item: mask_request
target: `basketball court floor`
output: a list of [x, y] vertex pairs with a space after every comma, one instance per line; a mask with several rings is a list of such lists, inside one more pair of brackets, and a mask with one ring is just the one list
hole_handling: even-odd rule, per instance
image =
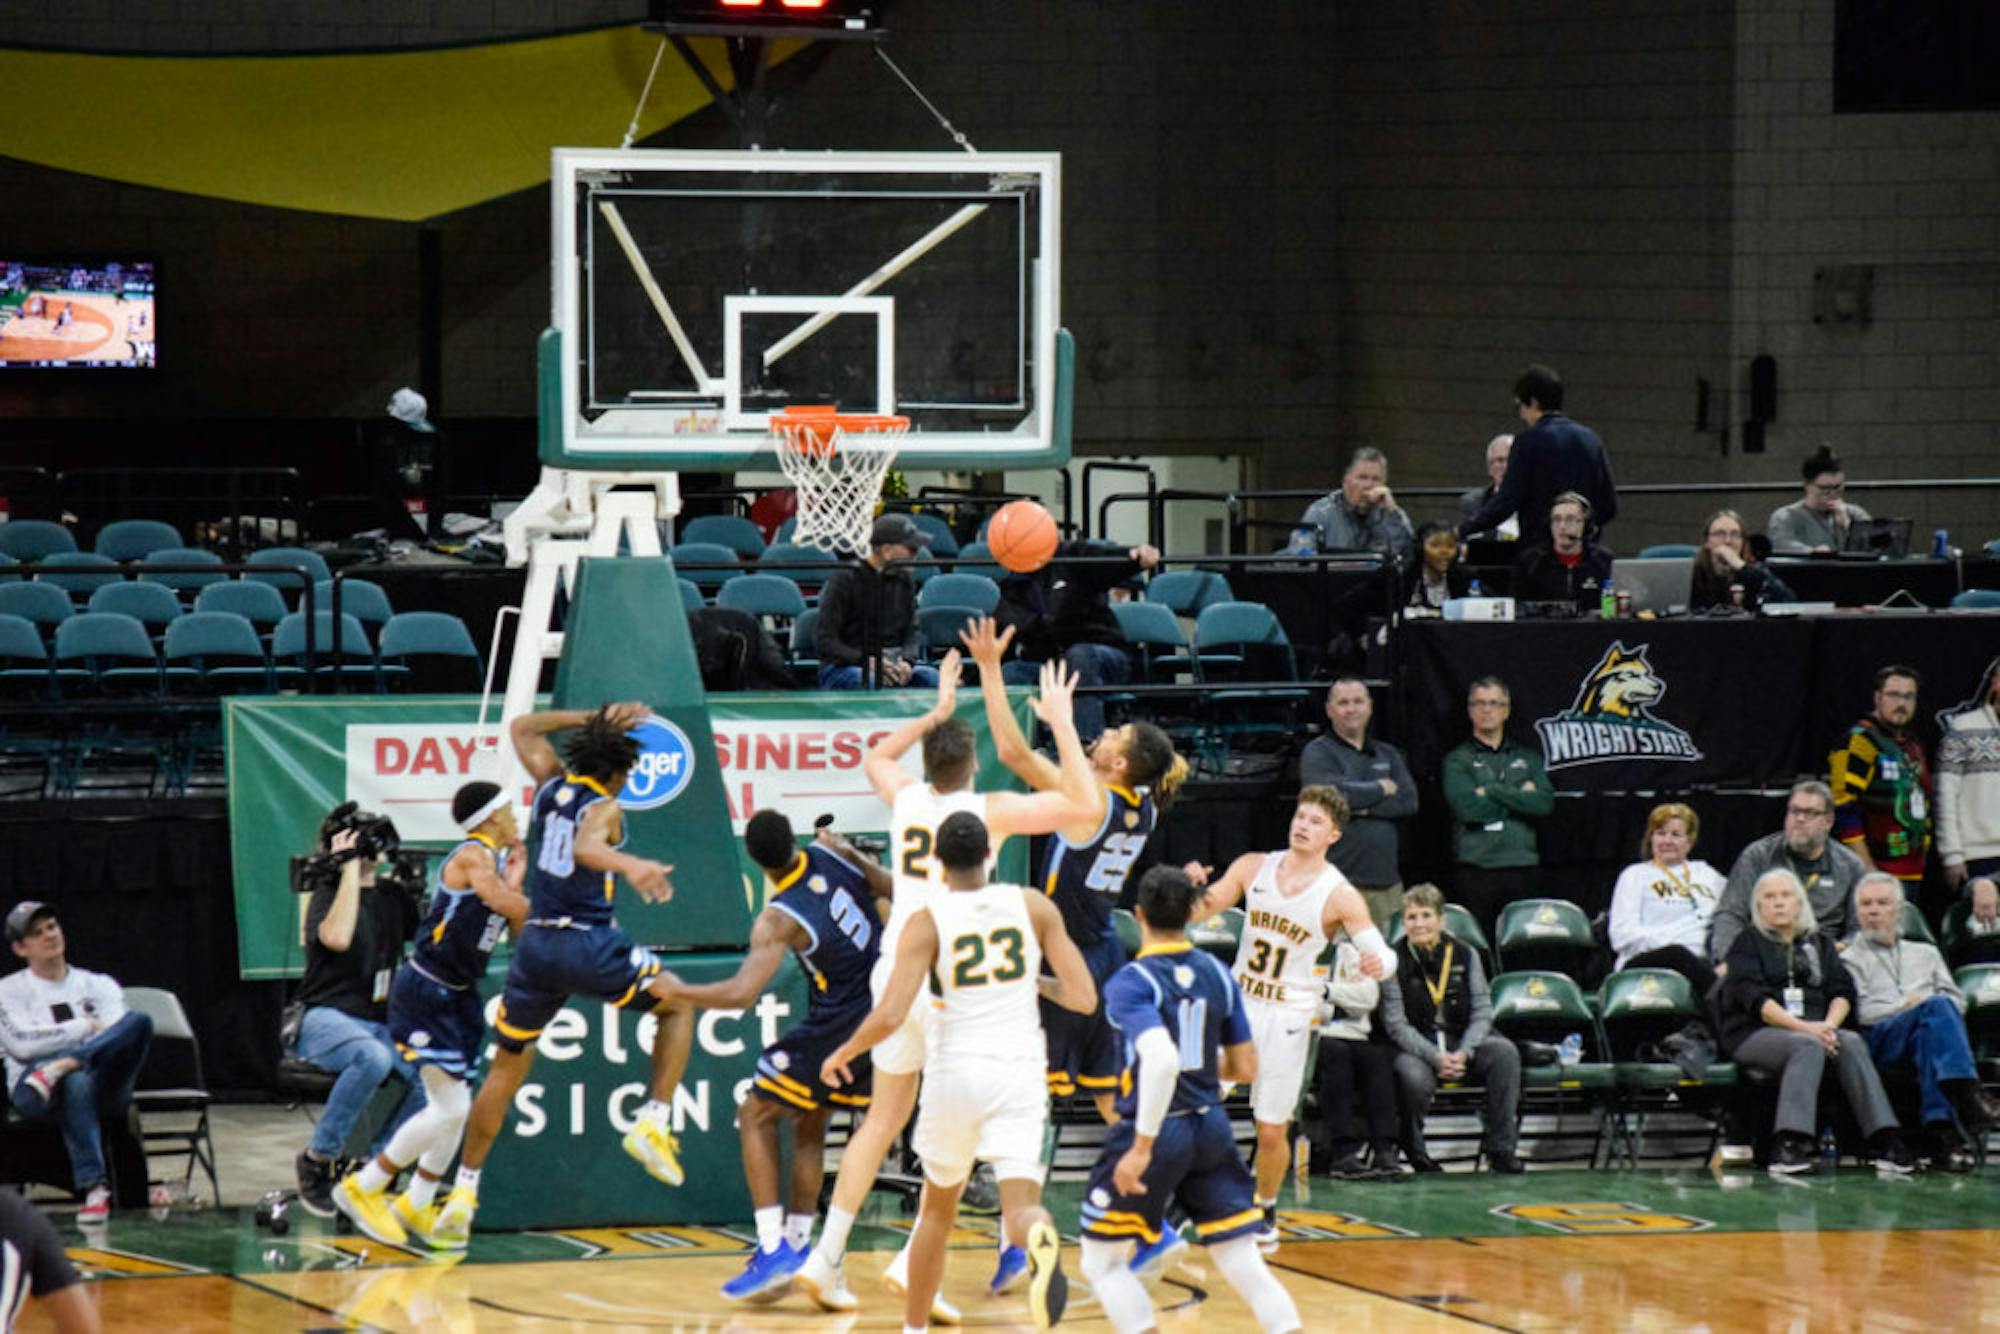
[[[1690, 1170], [1634, 1172], [1545, 1170], [1511, 1178], [1456, 1173], [1384, 1184], [1313, 1183], [1282, 1206], [1284, 1242], [1274, 1259], [1310, 1330], [1807, 1329], [1930, 1330], [2000, 1325], [2000, 1260], [1992, 1184], [1981, 1175], [1882, 1182], [1861, 1168], [1789, 1180]], [[739, 1270], [753, 1235], [751, 1227], [639, 1227], [477, 1235], [468, 1254], [448, 1262], [376, 1244], [301, 1213], [283, 1238], [255, 1228], [247, 1207], [116, 1215], [90, 1237], [58, 1218], [76, 1263], [90, 1275], [107, 1329], [200, 1330], [897, 1330], [901, 1309], [875, 1280], [901, 1236], [902, 1215], [885, 1196], [870, 1224], [858, 1228], [848, 1274], [864, 1306], [853, 1316], [824, 1316], [797, 1298], [751, 1308], [723, 1301], [716, 1288]], [[1229, 1334], [1256, 1329], [1245, 1307], [1196, 1250], [1158, 1290], [1162, 1330]], [[983, 1294], [993, 1259], [993, 1219], [962, 1218], [945, 1286], [975, 1330], [1031, 1329], [1023, 1302]], [[1109, 1329], [1081, 1285], [1064, 1326]], [[1075, 1220], [1080, 1186], [1066, 1181], [1050, 1190], [1057, 1219]], [[31, 1313], [20, 1329], [51, 1327]]]

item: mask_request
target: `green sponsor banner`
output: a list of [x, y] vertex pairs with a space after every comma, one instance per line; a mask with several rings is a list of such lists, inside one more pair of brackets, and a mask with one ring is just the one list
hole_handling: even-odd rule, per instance
[[[250, 979], [296, 977], [302, 969], [302, 898], [289, 892], [289, 859], [311, 851], [325, 812], [346, 799], [392, 816], [407, 844], [443, 849], [458, 841], [449, 817], [450, 796], [464, 782], [496, 773], [494, 724], [481, 733], [476, 695], [404, 697], [233, 697], [224, 702], [240, 973]], [[733, 835], [754, 810], [771, 805], [786, 811], [802, 838], [822, 812], [847, 834], [883, 834], [887, 812], [861, 775], [861, 760], [874, 740], [929, 706], [930, 691], [722, 694], [707, 700], [712, 752]], [[672, 938], [648, 939], [646, 927], [726, 906], [728, 922], [745, 923], [761, 908], [765, 882], [735, 839], [734, 873], [697, 882], [677, 866], [675, 899], [643, 918], [629, 889], [620, 888], [620, 920], [637, 939], [660, 946]], [[996, 759], [977, 691], [962, 691], [958, 714], [978, 734], [981, 788], [1020, 787]], [[1026, 843], [1017, 837], [1004, 846], [999, 874], [1016, 881], [1027, 877]], [[1032, 726], [1025, 692], [1009, 692], [1024, 728]], [[672, 807], [632, 815], [635, 836], [643, 819], [671, 819]], [[717, 948], [746, 945], [747, 928], [732, 939], [712, 941]], [[920, 764], [914, 747], [904, 762], [913, 774]]]

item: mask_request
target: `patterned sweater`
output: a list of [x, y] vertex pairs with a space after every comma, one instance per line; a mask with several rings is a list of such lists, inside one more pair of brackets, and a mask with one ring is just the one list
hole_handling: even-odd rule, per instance
[[1947, 867], [2000, 856], [2000, 721], [1991, 702], [1945, 719], [1937, 766], [1937, 791], [1936, 834], [1941, 857]]

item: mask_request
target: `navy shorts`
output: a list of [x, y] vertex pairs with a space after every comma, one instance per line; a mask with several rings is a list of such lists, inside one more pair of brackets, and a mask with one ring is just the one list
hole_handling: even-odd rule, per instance
[[573, 994], [599, 998], [615, 1006], [650, 1011], [656, 1003], [643, 986], [662, 971], [661, 961], [648, 949], [633, 942], [613, 925], [597, 925], [584, 929], [529, 925], [521, 934], [512, 957], [502, 1001], [495, 1022], [500, 1047], [518, 1052], [534, 1041]]
[[859, 1008], [822, 1016], [812, 1016], [784, 1033], [760, 1055], [753, 1087], [757, 1094], [790, 1108], [810, 1112], [826, 1107], [866, 1107], [871, 1099], [872, 1067], [866, 1053], [849, 1065], [855, 1081], [837, 1089], [823, 1084], [819, 1074], [824, 1060], [852, 1035], [870, 1009], [865, 1003]]
[[1109, 932], [1096, 943], [1081, 949], [1099, 992], [1099, 1006], [1089, 1015], [1078, 1014], [1043, 998], [1039, 1004], [1045, 1035], [1049, 1093], [1063, 1098], [1080, 1091], [1088, 1095], [1116, 1091], [1123, 1064], [1123, 1040], [1109, 1021], [1102, 1003], [1103, 985], [1128, 959], [1115, 933]]
[[1125, 1118], [1109, 1128], [1099, 1161], [1094, 1168], [1081, 1207], [1081, 1233], [1087, 1237], [1114, 1242], [1135, 1238], [1148, 1245], [1160, 1238], [1167, 1202], [1177, 1199], [1195, 1224], [1198, 1242], [1210, 1246], [1260, 1228], [1264, 1217], [1255, 1204], [1254, 1181], [1235, 1143], [1227, 1115], [1216, 1105], [1199, 1114], [1169, 1115], [1162, 1124], [1145, 1179], [1144, 1194], [1123, 1195], [1114, 1184], [1115, 1165], [1135, 1140], [1134, 1122]]
[[389, 1034], [403, 1058], [414, 1064], [431, 1064], [456, 1077], [470, 1081], [475, 1076], [483, 1046], [485, 1020], [477, 988], [454, 989], [441, 984], [406, 962], [394, 975], [389, 998], [387, 1022]]

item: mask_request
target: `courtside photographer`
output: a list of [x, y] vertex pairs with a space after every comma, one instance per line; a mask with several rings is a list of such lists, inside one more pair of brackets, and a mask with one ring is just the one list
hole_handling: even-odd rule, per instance
[[309, 1144], [296, 1162], [300, 1201], [316, 1215], [333, 1216], [332, 1188], [338, 1177], [335, 1161], [354, 1126], [386, 1078], [402, 1080], [404, 1096], [378, 1138], [385, 1141], [398, 1125], [423, 1106], [424, 1096], [414, 1068], [397, 1055], [385, 1025], [390, 981], [421, 916], [422, 859], [399, 853], [399, 838], [391, 820], [346, 803], [334, 809], [322, 824], [315, 853], [293, 863], [292, 889], [309, 897], [304, 920], [305, 970], [295, 1001], [287, 1012], [283, 1041], [295, 1057], [337, 1077]]

